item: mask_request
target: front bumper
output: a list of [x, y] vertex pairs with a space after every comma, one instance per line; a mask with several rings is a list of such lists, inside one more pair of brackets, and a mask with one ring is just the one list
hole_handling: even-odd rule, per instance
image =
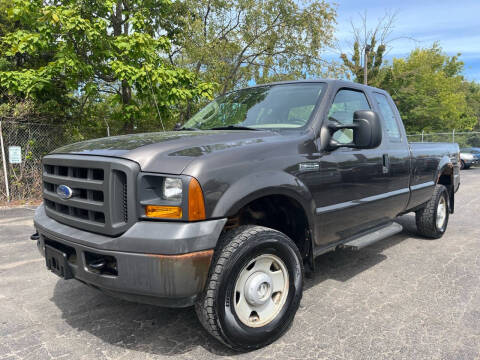
[[476, 165], [480, 163], [480, 160], [475, 158], [473, 159], [462, 159], [467, 166], [471, 166]]
[[[226, 221], [222, 219], [188, 223], [139, 221], [119, 237], [111, 237], [80, 230], [58, 222], [45, 214], [43, 205], [36, 210], [34, 223], [39, 235], [37, 245], [40, 252], [45, 257], [45, 244], [69, 253], [68, 263], [75, 279], [99, 289], [108, 294], [129, 300], [171, 307], [184, 307], [192, 305], [203, 289], [205, 284], [215, 246]], [[90, 267], [89, 259], [93, 257], [111, 257], [115, 259], [117, 275], [102, 273]]]

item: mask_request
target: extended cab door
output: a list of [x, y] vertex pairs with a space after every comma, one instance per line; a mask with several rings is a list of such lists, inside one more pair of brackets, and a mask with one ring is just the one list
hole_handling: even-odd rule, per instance
[[[383, 154], [388, 153], [383, 142], [377, 149], [366, 149], [339, 148], [333, 151], [325, 151], [320, 158], [320, 169], [317, 179], [315, 188], [311, 188], [316, 204], [316, 240], [317, 250], [330, 243], [345, 239], [389, 220], [389, 214], [383, 206], [384, 202], [384, 194], [388, 192], [390, 179], [383, 173]], [[363, 87], [353, 87], [336, 88], [329, 105], [329, 109], [323, 124], [327, 123], [328, 118], [333, 118], [338, 121], [345, 124], [353, 122], [353, 113], [358, 110], [376, 110], [373, 102], [363, 90]], [[353, 138], [353, 130], [347, 129], [339, 131], [334, 134], [334, 139], [343, 143], [350, 143]]]
[[380, 117], [382, 125], [383, 135], [382, 145], [384, 145], [382, 154], [383, 164], [383, 175], [388, 181], [388, 186], [385, 190], [385, 199], [382, 208], [386, 216], [393, 219], [407, 207], [409, 196], [409, 187], [411, 167], [411, 157], [407, 139], [400, 116], [392, 99], [386, 92], [374, 90], [369, 94], [373, 99], [375, 110]]

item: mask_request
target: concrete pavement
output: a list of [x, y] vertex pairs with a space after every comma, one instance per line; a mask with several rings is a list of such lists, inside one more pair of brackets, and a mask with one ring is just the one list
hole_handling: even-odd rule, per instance
[[451, 217], [447, 234], [440, 240], [427, 240], [416, 235], [413, 215], [405, 215], [398, 220], [406, 227], [402, 233], [357, 252], [344, 250], [326, 254], [317, 259], [317, 270], [313, 279], [308, 279], [301, 307], [290, 330], [279, 340], [266, 348], [247, 354], [236, 354], [215, 341], [201, 328], [192, 309], [167, 309], [127, 302], [108, 297], [74, 280], [65, 281], [46, 271], [43, 258], [38, 254], [35, 243], [31, 240], [33, 211], [27, 208], [0, 211], [0, 359], [155, 359], [168, 358], [191, 359], [233, 358], [240, 359], [480, 359], [480, 168], [462, 171], [462, 186], [457, 194], [456, 213]]

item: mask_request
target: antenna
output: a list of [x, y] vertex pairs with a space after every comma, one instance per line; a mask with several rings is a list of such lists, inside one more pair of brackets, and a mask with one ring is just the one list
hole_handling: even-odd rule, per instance
[[149, 81], [149, 83], [153, 99], [158, 115], [163, 131], [164, 132], [165, 132], [165, 128], [163, 122], [159, 109], [155, 96], [154, 91], [153, 93], [153, 88], [151, 78], [149, 73], [147, 70], [147, 74]]

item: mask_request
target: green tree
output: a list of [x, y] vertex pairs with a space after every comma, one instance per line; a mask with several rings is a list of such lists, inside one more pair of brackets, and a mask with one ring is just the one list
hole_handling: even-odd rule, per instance
[[[478, 131], [480, 128], [480, 84], [473, 81], [471, 82], [465, 82], [464, 84], [465, 88], [467, 105], [472, 112], [476, 119], [476, 123], [474, 129]], [[480, 143], [479, 145], [476, 146], [480, 146]]]
[[[177, 12], [177, 23], [182, 25], [182, 31], [176, 34], [170, 54], [171, 64], [189, 68], [204, 81], [219, 83], [219, 93], [223, 94], [234, 88], [246, 86], [253, 83], [263, 83], [271, 81], [321, 76], [327, 73], [332, 74], [337, 70], [337, 65], [322, 60], [322, 51], [333, 45], [335, 19], [336, 13], [334, 8], [323, 0], [267, 0], [263, 1], [249, 0], [184, 0], [177, 6], [183, 10]], [[191, 114], [191, 109], [187, 109], [185, 118]]]
[[123, 123], [124, 130], [130, 131], [142, 120], [159, 123], [158, 117], [167, 117], [176, 111], [180, 104], [206, 97], [212, 97], [214, 88], [212, 84], [199, 81], [193, 72], [173, 65], [166, 59], [171, 47], [169, 36], [174, 30], [174, 24], [161, 19], [172, 11], [172, 4], [167, 0], [15, 0], [11, 1], [1, 0], [0, 16], [2, 20], [0, 50], [0, 89], [4, 96], [14, 96], [31, 99], [44, 111], [63, 116], [71, 117], [75, 114], [81, 116], [84, 110], [107, 99], [111, 103], [112, 117]]
[[468, 105], [464, 79], [461, 74], [463, 70], [463, 62], [459, 61], [458, 56], [449, 56], [443, 53], [439, 45], [435, 43], [431, 48], [414, 50], [405, 58], [394, 59], [393, 64], [385, 68], [385, 77], [379, 86], [390, 92], [397, 105], [408, 132], [458, 130], [471, 130], [478, 121], [472, 110]]
[[375, 27], [369, 28], [367, 20], [367, 14], [366, 12], [360, 16], [360, 24], [358, 25], [351, 23], [353, 36], [353, 44], [350, 56], [346, 53], [342, 53], [340, 57], [352, 76], [354, 81], [360, 83], [364, 83], [364, 68], [365, 70], [364, 57], [365, 52], [367, 49], [367, 77], [368, 85], [374, 86], [378, 86], [382, 79], [383, 73], [381, 70], [383, 63], [383, 58], [387, 49], [387, 44], [394, 39], [390, 38], [393, 30], [396, 17], [395, 13], [386, 12], [377, 22]]
[[[381, 67], [383, 63], [383, 58], [386, 48], [384, 44], [381, 44], [376, 47], [376, 41], [375, 37], [372, 37], [369, 42], [368, 47], [370, 49], [367, 53], [367, 77], [368, 85], [373, 86], [377, 86], [380, 80], [379, 77]], [[353, 55], [349, 60], [347, 54], [343, 53], [341, 55], [344, 65], [350, 70], [353, 75], [356, 82], [360, 83], [364, 83], [364, 72], [363, 55], [366, 47], [361, 47], [358, 41], [355, 41], [353, 48]]]

